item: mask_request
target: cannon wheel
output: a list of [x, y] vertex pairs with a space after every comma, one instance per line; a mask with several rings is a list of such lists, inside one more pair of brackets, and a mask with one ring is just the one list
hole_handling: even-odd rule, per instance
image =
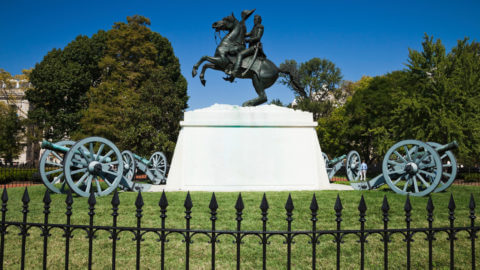
[[360, 177], [360, 164], [361, 160], [360, 155], [358, 152], [353, 150], [348, 153], [347, 158], [346, 165], [347, 179], [350, 181], [358, 181]]
[[322, 151], [323, 160], [324, 158], [325, 168], [328, 168], [328, 163], [329, 159], [327, 154], [323, 152]]
[[413, 196], [423, 196], [429, 194], [434, 191], [440, 182], [442, 175], [442, 165], [439, 154], [432, 147], [425, 143], [415, 140], [407, 140], [396, 143], [388, 150], [384, 158], [382, 167], [385, 180], [389, 187], [397, 193], [405, 195], [409, 194]]
[[[63, 162], [65, 154], [51, 150], [47, 150], [41, 155], [39, 169], [42, 181], [49, 190], [55, 193], [64, 193], [66, 183], [63, 171]], [[75, 144], [75, 142], [66, 140], [55, 143], [56, 145], [70, 147]], [[48, 171], [46, 169], [50, 167], [54, 167], [55, 169]], [[59, 189], [58, 187], [54, 185], [60, 183], [62, 184]]]
[[158, 172], [164, 180], [167, 172], [167, 160], [165, 156], [162, 152], [156, 152], [150, 157], [149, 162], [150, 163], [149, 170], [153, 172], [151, 174], [156, 175], [154, 171]]
[[[441, 180], [438, 186], [435, 190], [434, 192], [440, 192], [446, 189], [451, 186], [451, 185], [454, 181], [456, 177], [457, 171], [457, 166], [456, 159], [454, 155], [451, 151], [447, 151], [441, 156], [440, 156], [442, 164], [442, 175]], [[441, 146], [441, 144], [434, 142], [428, 142], [426, 143], [436, 149], [437, 148]]]
[[135, 182], [133, 181], [135, 177], [136, 171], [136, 162], [134, 156], [132, 152], [128, 150], [126, 150], [122, 152], [122, 156], [124, 167], [123, 177], [126, 182], [126, 186], [125, 187], [122, 180], [121, 183], [122, 187], [126, 189], [133, 190]]
[[112, 142], [104, 138], [98, 137], [90, 137], [81, 140], [74, 145], [67, 154], [65, 160], [64, 173], [68, 184], [74, 193], [87, 198], [91, 192], [95, 192], [95, 196], [101, 196], [108, 195], [117, 188], [123, 176], [124, 165], [120, 151]]

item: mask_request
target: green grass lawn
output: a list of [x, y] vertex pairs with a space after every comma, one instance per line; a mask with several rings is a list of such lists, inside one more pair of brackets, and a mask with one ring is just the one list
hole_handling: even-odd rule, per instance
[[[358, 206], [362, 193], [367, 205], [366, 229], [383, 229], [381, 205], [386, 194], [390, 205], [390, 228], [405, 228], [404, 206], [406, 197], [394, 193], [387, 189], [372, 191], [315, 191], [291, 192], [294, 205], [292, 230], [311, 230], [309, 206], [314, 192], [319, 204], [317, 230], [327, 230], [336, 229], [334, 205], [338, 193], [343, 203], [342, 229], [360, 229]], [[456, 202], [455, 226], [470, 226], [469, 200], [472, 193], [478, 205], [480, 201], [480, 187], [454, 186], [445, 192], [431, 195], [435, 206], [434, 217], [434, 227], [448, 226], [448, 202], [452, 193]], [[289, 192], [266, 192], [269, 208], [267, 230], [287, 230], [285, 205]], [[238, 193], [216, 193], [218, 208], [217, 230], [236, 230], [235, 207]], [[245, 206], [241, 230], [262, 230], [260, 205], [263, 192], [246, 192], [242, 194]], [[212, 193], [201, 192], [191, 192], [193, 204], [191, 224], [192, 229], [211, 229], [209, 204]], [[93, 269], [111, 269], [112, 241], [106, 232], [99, 232], [93, 246]], [[190, 269], [210, 269], [211, 247], [206, 236], [196, 235], [191, 246]], [[166, 226], [170, 228], [185, 228], [184, 209], [185, 192], [168, 192], [167, 197], [169, 202]], [[52, 229], [48, 244], [48, 269], [64, 269], [65, 238], [60, 230]], [[141, 245], [141, 263], [143, 269], [158, 269], [160, 260], [160, 242], [155, 234], [146, 234]], [[242, 269], [257, 269], [262, 267], [262, 247], [259, 243], [259, 239], [252, 236], [244, 239], [241, 251]], [[18, 269], [20, 265], [21, 241], [18, 228], [10, 227], [6, 236], [4, 265], [6, 269]], [[42, 265], [43, 238], [39, 229], [33, 228], [27, 238], [26, 269], [39, 269]], [[135, 267], [135, 242], [132, 234], [123, 233], [117, 244], [117, 269], [130, 269]], [[83, 231], [75, 231], [71, 243], [70, 263], [71, 269], [84, 269], [87, 263], [88, 241]], [[292, 250], [292, 269], [311, 269], [312, 246], [306, 236], [296, 237]], [[185, 257], [185, 244], [178, 235], [171, 235], [166, 246], [166, 269], [184, 269]], [[223, 236], [217, 244], [216, 261], [217, 269], [235, 269], [236, 247], [231, 236]], [[272, 269], [286, 269], [287, 246], [281, 237], [272, 237], [267, 248], [267, 268]], [[161, 193], [142, 193], [144, 201], [142, 227], [160, 227], [160, 209], [158, 205]], [[360, 261], [360, 245], [355, 236], [347, 236], [341, 248], [341, 269], [358, 269]], [[317, 246], [317, 266], [322, 269], [335, 269], [336, 247], [331, 236], [323, 236]], [[366, 244], [365, 264], [367, 269], [383, 269], [383, 244], [379, 235], [371, 235]], [[136, 226], [135, 207], [136, 192], [121, 192], [118, 226]], [[467, 233], [458, 233], [455, 243], [455, 267], [459, 269], [471, 269], [471, 248]], [[406, 245], [401, 235], [395, 235], [389, 245], [389, 263], [391, 269], [406, 268]], [[447, 233], [438, 233], [434, 242], [434, 269], [449, 268], [449, 244]], [[412, 269], [425, 269], [428, 262], [428, 245], [424, 234], [416, 234], [412, 246]], [[42, 186], [28, 188], [31, 200], [28, 217], [28, 222], [43, 222], [43, 196], [46, 189]], [[24, 188], [12, 188], [8, 190], [9, 199], [8, 204], [7, 221], [22, 221], [22, 196]], [[95, 225], [112, 225], [111, 196], [97, 198]], [[413, 210], [411, 228], [427, 226], [426, 213], [427, 198], [410, 197]], [[87, 198], [75, 197], [73, 207], [72, 224], [88, 225], [89, 219]], [[65, 223], [65, 195], [56, 194], [52, 196], [50, 223]], [[480, 241], [476, 239], [477, 250], [476, 257], [480, 258]], [[480, 267], [480, 259], [477, 259], [477, 267]]]

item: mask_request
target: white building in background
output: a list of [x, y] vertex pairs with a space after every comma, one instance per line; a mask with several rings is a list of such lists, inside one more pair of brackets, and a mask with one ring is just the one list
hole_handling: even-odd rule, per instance
[[[0, 102], [9, 105], [15, 105], [17, 109], [17, 113], [19, 117], [24, 119], [27, 118], [28, 113], [30, 106], [28, 100], [26, 99], [25, 92], [31, 85], [27, 80], [11, 79], [10, 82], [10, 87], [4, 83], [0, 82], [3, 85], [0, 85]], [[24, 149], [17, 159], [14, 159], [14, 163], [29, 163], [34, 161], [34, 155], [32, 147], [26, 144], [26, 139], [24, 139], [25, 143]]]

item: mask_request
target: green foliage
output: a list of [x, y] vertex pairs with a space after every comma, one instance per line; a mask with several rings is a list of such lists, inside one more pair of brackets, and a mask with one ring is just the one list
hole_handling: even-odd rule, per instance
[[277, 105], [278, 106], [285, 107], [285, 106], [281, 101], [280, 99], [273, 99], [269, 104]]
[[32, 84], [33, 88], [26, 91], [26, 96], [30, 103], [33, 109], [29, 112], [29, 119], [44, 131], [43, 137], [57, 141], [67, 137], [78, 129], [78, 123], [81, 117], [81, 110], [88, 106], [88, 101], [86, 97], [86, 93], [90, 87], [97, 84], [100, 76], [100, 70], [97, 63], [102, 56], [105, 45], [105, 40], [106, 32], [100, 31], [90, 38], [83, 36], [79, 36], [63, 49], [54, 49], [47, 54], [42, 61], [35, 66], [29, 77]]
[[107, 32], [107, 44], [104, 57], [98, 62], [102, 72], [100, 83], [91, 87], [87, 93], [89, 104], [88, 108], [84, 110], [79, 129], [75, 136], [77, 138], [94, 135], [102, 136], [111, 140], [122, 149], [128, 149], [141, 155], [148, 156], [155, 151], [162, 151], [172, 156], [179, 129], [179, 122], [187, 106], [186, 81], [180, 72], [179, 63], [168, 40], [157, 33], [151, 31], [147, 26], [151, 23], [146, 17], [137, 16], [127, 17], [127, 23], [120, 22], [115, 24], [113, 29]]
[[422, 52], [410, 50], [407, 69], [372, 78], [363, 78], [353, 85], [353, 95], [343, 107], [338, 107], [328, 118], [319, 120], [318, 134], [322, 147], [336, 155], [343, 154], [353, 149], [358, 150], [368, 163], [381, 161], [388, 148], [398, 141], [408, 139], [439, 142], [443, 144], [456, 140], [459, 144], [457, 158], [459, 162], [468, 165], [474, 164], [480, 155], [480, 96], [480, 44], [475, 42], [469, 44], [467, 38], [461, 41], [446, 55], [444, 47], [439, 40], [433, 43], [433, 38], [425, 36]]
[[294, 77], [297, 77], [304, 88], [302, 93], [299, 95], [298, 90], [293, 86], [289, 76], [285, 74], [280, 74], [281, 78], [280, 83], [286, 85], [293, 90], [296, 96], [296, 104], [293, 106], [299, 109], [312, 112], [316, 121], [320, 117], [328, 115], [333, 109], [335, 102], [335, 97], [333, 93], [336, 90], [342, 79], [342, 75], [340, 69], [332, 62], [326, 59], [314, 58], [306, 62], [299, 64], [294, 60], [287, 60], [280, 65], [280, 68], [284, 70], [289, 70]]
[[10, 105], [8, 106], [3, 103], [0, 103], [0, 157], [4, 159], [5, 163], [11, 163], [13, 159], [17, 158], [21, 151], [23, 146], [21, 142], [23, 134], [22, 121], [17, 114], [17, 109], [15, 105]]
[[480, 173], [469, 173], [464, 175], [464, 181], [467, 182], [480, 182]]
[[38, 169], [34, 168], [18, 168], [0, 167], [0, 183], [5, 184], [9, 182], [18, 181], [39, 181], [38, 176]]

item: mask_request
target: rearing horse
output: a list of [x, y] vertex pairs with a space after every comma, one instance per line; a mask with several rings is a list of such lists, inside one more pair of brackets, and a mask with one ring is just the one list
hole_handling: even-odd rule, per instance
[[259, 57], [249, 56], [243, 59], [240, 68], [239, 74], [231, 74], [238, 52], [245, 49], [245, 34], [246, 30], [244, 22], [253, 12], [253, 11], [244, 15], [241, 22], [234, 17], [233, 13], [219, 21], [212, 24], [212, 28], [218, 31], [224, 30], [228, 32], [217, 47], [213, 57], [207, 56], [203, 56], [193, 67], [191, 76], [195, 77], [199, 66], [205, 61], [210, 62], [203, 65], [200, 75], [200, 81], [205, 86], [206, 81], [204, 77], [206, 69], [210, 68], [216, 70], [224, 71], [226, 74], [241, 78], [250, 78], [259, 97], [244, 102], [242, 106], [256, 106], [266, 102], [267, 98], [265, 90], [274, 84], [278, 77], [280, 72], [289, 75], [293, 88], [301, 94], [304, 93], [303, 88], [295, 77], [287, 70], [280, 69], [271, 61], [263, 57]]

